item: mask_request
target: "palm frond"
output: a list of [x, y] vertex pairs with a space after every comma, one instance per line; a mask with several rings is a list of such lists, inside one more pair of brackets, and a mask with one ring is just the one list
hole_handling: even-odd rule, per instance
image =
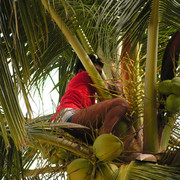
[[[160, 13], [162, 24], [167, 24], [175, 28], [175, 29], [179, 29], [180, 27], [180, 19], [179, 21], [180, 15], [179, 16], [180, 6], [180, 2], [175, 0], [174, 1], [166, 0], [164, 1], [160, 1]], [[167, 9], [170, 9], [170, 12], [169, 10], [167, 14]]]
[[[65, 136], [62, 136], [61, 133], [59, 135], [59, 128], [66, 126], [66, 128], [70, 128], [71, 126], [73, 129], [73, 124], [66, 124], [60, 123], [62, 124], [53, 125], [57, 128], [58, 127], [54, 132], [51, 127], [51, 123], [47, 123], [45, 124], [37, 124], [29, 126], [26, 127], [28, 131], [30, 138], [31, 139], [33, 140], [33, 138], [38, 140], [41, 142], [48, 143], [52, 145], [58, 146], [68, 150], [78, 155], [83, 157], [87, 157], [89, 152], [87, 148], [87, 147], [80, 146], [72, 141], [65, 138]], [[81, 127], [82, 126], [78, 127], [81, 128]], [[75, 126], [77, 126], [76, 124]], [[33, 142], [35, 141], [31, 141]]]
[[130, 179], [136, 178], [147, 179], [161, 179], [165, 178], [178, 179], [180, 178], [179, 169], [179, 168], [172, 167], [168, 167], [154, 164], [150, 163], [135, 163], [135, 166], [132, 167], [132, 171], [130, 177]]
[[1, 178], [5, 178], [9, 179], [14, 178], [19, 179], [23, 171], [22, 165], [22, 161], [21, 156], [22, 158], [22, 153], [17, 149], [12, 139], [12, 138], [9, 137], [10, 146], [7, 151], [6, 147], [5, 149], [5, 144], [2, 136], [0, 136], [0, 143], [1, 141], [0, 148], [1, 149], [0, 152], [1, 157], [0, 160], [1, 165], [0, 172], [0, 176]]
[[[0, 64], [1, 68], [1, 73], [2, 75], [0, 81], [0, 85], [1, 89], [0, 92], [0, 99], [1, 105], [3, 108], [3, 112], [5, 116], [5, 119], [7, 121], [10, 131], [13, 136], [13, 139], [15, 144], [18, 149], [21, 149], [23, 145], [25, 145], [26, 140], [27, 136], [26, 135], [26, 131], [24, 126], [25, 120], [24, 118], [18, 102], [18, 100], [13, 87], [14, 87], [13, 84], [11, 77], [10, 71], [8, 65], [8, 64], [4, 55], [4, 53], [1, 48], [0, 50], [1, 54]], [[4, 123], [4, 120], [2, 119], [1, 118], [1, 123]]]

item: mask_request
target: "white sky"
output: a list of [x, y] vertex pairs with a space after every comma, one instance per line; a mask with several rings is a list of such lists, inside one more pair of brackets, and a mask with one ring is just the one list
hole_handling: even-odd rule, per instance
[[[41, 94], [42, 96], [42, 100], [41, 100], [38, 92], [36, 91], [35, 95], [33, 91], [32, 93], [33, 99], [31, 98], [29, 98], [30, 103], [32, 107], [33, 114], [33, 118], [40, 116], [47, 115], [55, 112], [57, 104], [59, 103], [58, 100], [59, 96], [57, 91], [55, 90], [51, 91], [54, 86], [52, 82], [49, 77], [48, 77], [44, 86], [43, 94]], [[21, 96], [20, 101], [20, 105], [22, 109], [24, 116], [26, 116], [27, 111], [24, 103]], [[57, 83], [58, 81], [58, 77], [57, 72], [56, 74], [55, 71], [52, 73], [54, 82]]]

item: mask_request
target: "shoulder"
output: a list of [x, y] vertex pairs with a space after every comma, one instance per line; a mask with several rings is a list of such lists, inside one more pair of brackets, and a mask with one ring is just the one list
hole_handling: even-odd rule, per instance
[[92, 83], [91, 78], [89, 76], [87, 71], [84, 71], [79, 73], [73, 78], [76, 80], [80, 80], [82, 82]]
[[81, 78], [85, 78], [89, 77], [88, 73], [86, 72], [88, 71], [84, 71], [79, 73], [74, 77]]
[[88, 75], [87, 71], [83, 71], [77, 74], [79, 76], [88, 76]]
[[88, 78], [89, 78], [88, 73], [86, 71], [82, 71], [84, 72], [81, 72], [75, 75], [70, 81], [71, 82], [78, 81], [82, 81]]

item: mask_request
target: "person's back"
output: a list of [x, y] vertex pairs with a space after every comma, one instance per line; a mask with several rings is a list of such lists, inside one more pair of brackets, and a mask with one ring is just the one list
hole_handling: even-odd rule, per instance
[[78, 73], [68, 84], [67, 89], [64, 95], [61, 99], [60, 106], [59, 104], [58, 111], [59, 111], [62, 109], [66, 108], [81, 109], [86, 108], [94, 104], [95, 104], [95, 97], [96, 87], [95, 89], [92, 85], [91, 86], [92, 82], [86, 71], [85, 71]]
[[[74, 113], [74, 110], [86, 108], [95, 104], [95, 98], [96, 88], [92, 85], [93, 83], [87, 72], [86, 72], [84, 67], [80, 60], [78, 59], [76, 63], [74, 71], [75, 75], [70, 81], [67, 86], [67, 89], [65, 93], [61, 99], [60, 104], [57, 108], [56, 112], [53, 117], [52, 119], [53, 123], [55, 121], [59, 121], [60, 117], [62, 121], [69, 121], [71, 117]], [[99, 58], [98, 58], [94, 55], [89, 55], [89, 56], [91, 60], [95, 65], [96, 69], [100, 72], [102, 71], [103, 64]], [[64, 116], [64, 113], [66, 118], [61, 118]], [[60, 115], [57, 117], [58, 113]]]

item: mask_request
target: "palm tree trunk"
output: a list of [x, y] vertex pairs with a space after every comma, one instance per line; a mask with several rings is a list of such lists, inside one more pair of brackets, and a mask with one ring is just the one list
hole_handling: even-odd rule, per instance
[[157, 59], [158, 39], [158, 33], [159, 25], [158, 21], [159, 15], [158, 17], [159, 4], [159, 0], [153, 0], [152, 6], [152, 10], [149, 24], [148, 29], [147, 51], [146, 69], [145, 82], [145, 89], [144, 110], [144, 147], [143, 147], [145, 152], [157, 152], [158, 150], [158, 136], [157, 121], [157, 117], [156, 96], [156, 86], [157, 66]]

